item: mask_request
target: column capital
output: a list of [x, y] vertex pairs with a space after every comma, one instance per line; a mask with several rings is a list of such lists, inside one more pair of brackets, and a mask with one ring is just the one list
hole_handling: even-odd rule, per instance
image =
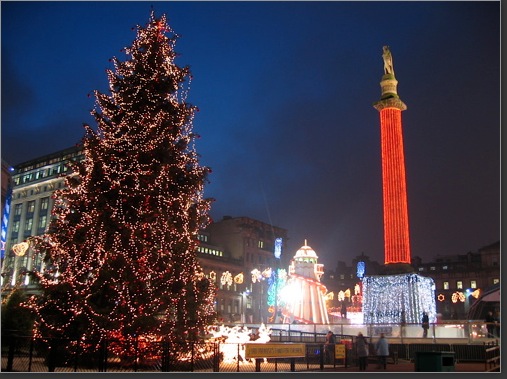
[[396, 108], [402, 111], [406, 110], [407, 108], [406, 104], [397, 97], [393, 97], [385, 99], [384, 99], [374, 103], [373, 106], [376, 109], [380, 112], [382, 110], [386, 108]]

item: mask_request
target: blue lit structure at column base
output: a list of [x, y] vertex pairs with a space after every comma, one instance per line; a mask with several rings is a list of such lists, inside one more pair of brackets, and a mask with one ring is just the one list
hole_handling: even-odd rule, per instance
[[363, 304], [363, 324], [400, 323], [402, 318], [402, 311], [405, 315], [405, 319], [407, 323], [421, 323], [422, 312], [427, 312], [431, 323], [436, 321], [435, 284], [432, 278], [424, 277], [414, 273], [403, 273], [405, 274], [392, 275], [365, 276], [362, 280]]

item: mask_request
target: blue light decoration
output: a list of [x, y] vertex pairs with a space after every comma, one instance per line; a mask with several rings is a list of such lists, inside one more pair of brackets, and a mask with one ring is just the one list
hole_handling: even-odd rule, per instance
[[2, 260], [5, 255], [5, 250], [7, 231], [10, 212], [11, 201], [12, 195], [12, 188], [9, 186], [5, 202], [4, 210], [3, 210], [1, 226], [0, 239], [0, 254]]
[[275, 239], [274, 254], [275, 258], [280, 259], [281, 255], [282, 245], [282, 238], [277, 238]]
[[[287, 273], [285, 269], [277, 269], [272, 271], [271, 277], [267, 278], [268, 282], [267, 301], [267, 306], [283, 306], [285, 303], [284, 299], [280, 296], [283, 289], [287, 283]], [[276, 296], [276, 302], [274, 301]]]
[[364, 261], [360, 261], [357, 263], [356, 270], [356, 274], [359, 279], [363, 278], [365, 271], [365, 263]]
[[365, 324], [399, 323], [401, 320], [401, 312], [405, 310], [405, 319], [407, 323], [420, 323], [423, 312], [427, 312], [431, 323], [436, 321], [436, 313], [435, 284], [433, 278], [425, 277], [411, 273], [409, 274], [379, 276], [365, 276], [362, 281], [363, 283], [363, 320]]

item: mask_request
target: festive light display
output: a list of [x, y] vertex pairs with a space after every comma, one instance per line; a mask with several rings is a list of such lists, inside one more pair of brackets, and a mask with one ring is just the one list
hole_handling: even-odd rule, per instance
[[230, 327], [222, 325], [220, 327], [210, 326], [208, 327], [208, 331], [212, 336], [211, 341], [220, 341], [219, 349], [223, 357], [223, 362], [227, 363], [254, 364], [253, 360], [247, 360], [245, 356], [245, 343], [266, 343], [270, 341], [272, 331], [262, 323], [255, 335], [256, 338], [252, 338], [254, 331], [244, 326], [237, 326]]
[[323, 265], [317, 263], [318, 257], [313, 249], [307, 245], [305, 240], [305, 245], [300, 248], [296, 253], [289, 268], [289, 278], [287, 283], [281, 291], [281, 297], [285, 302], [285, 306], [282, 312], [284, 318], [284, 322], [291, 323], [295, 321], [308, 324], [312, 323], [321, 324], [329, 324], [327, 308], [324, 297], [327, 292], [326, 288], [320, 281], [323, 271]]
[[[9, 185], [5, 197], [5, 203], [3, 211], [1, 224], [0, 235], [0, 256], [2, 260], [5, 255], [5, 250], [7, 231], [11, 205], [12, 195], [12, 186]], [[3, 281], [3, 276], [2, 279]]]
[[364, 276], [365, 272], [365, 262], [361, 261], [360, 260], [357, 264], [356, 275], [358, 278], [362, 278]]
[[[392, 57], [388, 46], [384, 46], [384, 74], [380, 83], [382, 90], [381, 100], [373, 104], [380, 113], [381, 133], [381, 146], [384, 222], [384, 243], [385, 265], [401, 263], [402, 264], [411, 264], [405, 168], [401, 115], [402, 111], [406, 110], [406, 106], [399, 98], [397, 91], [397, 82], [392, 65]], [[411, 274], [375, 276], [365, 276], [362, 281], [362, 291], [363, 319], [364, 323], [398, 323], [402, 321], [402, 313], [406, 323], [419, 323], [423, 312], [427, 312], [431, 322], [436, 321], [435, 286], [433, 279]]]
[[[285, 286], [287, 282], [287, 271], [284, 269], [278, 269], [272, 270], [272, 274], [268, 279], [268, 293], [267, 304], [270, 306], [282, 306], [285, 304], [285, 300], [281, 296], [281, 291]], [[274, 300], [276, 296], [276, 301]]]
[[436, 316], [435, 291], [435, 285], [433, 279], [414, 274], [402, 274], [400, 275], [378, 276], [368, 276], [363, 279], [363, 319], [365, 323], [400, 323], [402, 311], [405, 311], [405, 320], [409, 323], [419, 323], [423, 312], [427, 312], [431, 322], [435, 322]]
[[137, 26], [137, 35], [131, 47], [124, 48], [128, 60], [111, 59], [115, 70], [106, 70], [109, 84], [110, 95], [95, 91], [96, 107], [92, 112], [97, 124], [96, 132], [86, 124], [83, 142], [84, 160], [73, 163], [64, 188], [56, 191], [53, 218], [46, 235], [32, 238], [35, 248], [55, 270], [34, 273], [40, 284], [43, 295], [31, 298], [25, 305], [34, 311], [36, 316], [35, 335], [45, 337], [63, 337], [73, 340], [94, 341], [95, 346], [105, 339], [115, 339], [115, 351], [119, 356], [128, 358], [133, 343], [141, 338], [167, 341], [172, 350], [181, 352], [189, 349], [191, 344], [215, 318], [213, 303], [216, 288], [204, 274], [196, 256], [198, 231], [210, 223], [208, 214], [212, 200], [203, 198], [203, 190], [210, 168], [200, 166], [194, 143], [197, 135], [192, 132], [193, 118], [197, 108], [186, 102], [191, 77], [189, 68], [176, 66], [174, 46], [177, 38], [163, 16], [157, 19], [152, 11], [147, 26]]
[[466, 298], [464, 294], [461, 292], [454, 292], [451, 297], [451, 301], [454, 303], [461, 302], [465, 302]]
[[18, 256], [24, 256], [29, 247], [29, 243], [27, 242], [23, 242], [13, 245], [12, 249], [15, 255]]

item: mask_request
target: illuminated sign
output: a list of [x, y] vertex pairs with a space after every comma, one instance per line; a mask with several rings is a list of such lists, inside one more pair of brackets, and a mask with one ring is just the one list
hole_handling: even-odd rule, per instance
[[246, 359], [257, 358], [276, 358], [281, 357], [285, 358], [298, 357], [306, 357], [305, 343], [268, 343], [264, 344], [254, 343], [246, 343], [245, 346], [245, 355]]
[[335, 359], [345, 359], [346, 357], [346, 348], [345, 344], [336, 344], [335, 347]]

